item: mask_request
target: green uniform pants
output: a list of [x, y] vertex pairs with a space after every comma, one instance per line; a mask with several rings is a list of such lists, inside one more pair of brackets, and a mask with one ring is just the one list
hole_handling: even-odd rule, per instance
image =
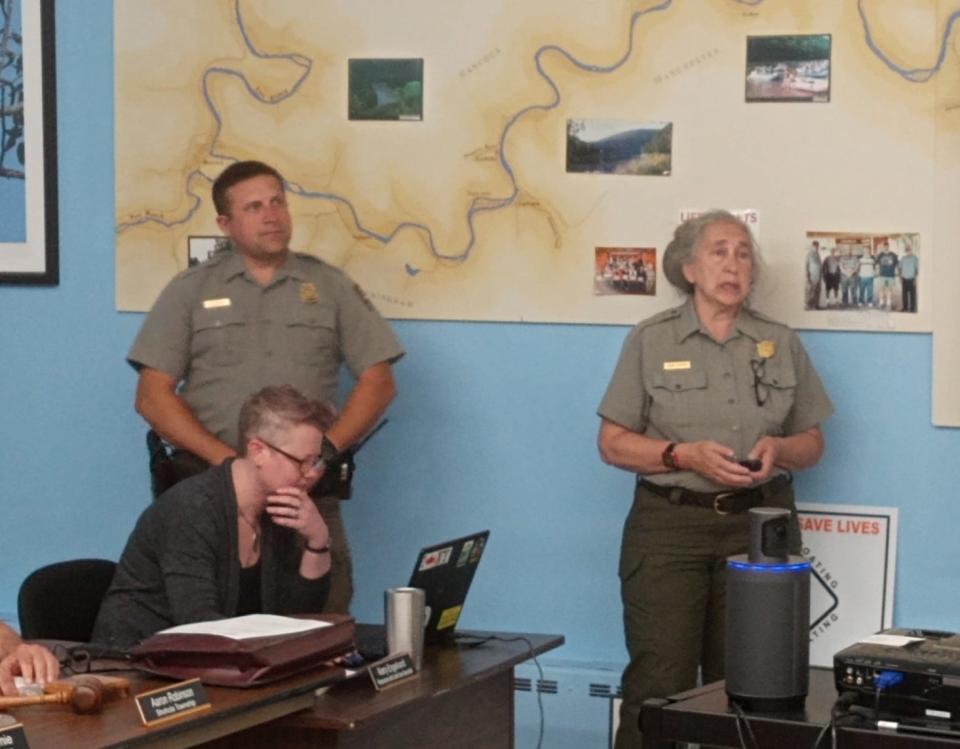
[[[711, 509], [674, 504], [638, 483], [633, 505], [625, 522], [619, 571], [624, 612], [624, 625], [629, 661], [622, 678], [623, 699], [615, 749], [641, 749], [641, 735], [638, 724], [642, 704], [647, 698], [667, 696], [696, 687], [699, 668], [705, 684], [724, 678], [725, 570], [727, 556], [747, 552], [749, 537], [749, 513], [721, 515]], [[800, 552], [800, 537], [791, 484], [780, 481], [777, 490], [764, 489], [764, 505], [790, 509], [794, 515], [790, 527], [790, 547], [794, 554]]]

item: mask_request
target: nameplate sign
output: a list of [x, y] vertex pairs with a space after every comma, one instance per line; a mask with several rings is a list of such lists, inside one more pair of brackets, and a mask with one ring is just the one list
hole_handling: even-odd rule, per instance
[[0, 749], [29, 749], [29, 745], [25, 733], [21, 724], [17, 724], [0, 729]]
[[143, 724], [148, 727], [196, 713], [211, 708], [211, 704], [199, 679], [194, 679], [139, 694], [134, 698]]
[[404, 653], [390, 656], [374, 663], [369, 666], [368, 670], [374, 686], [377, 691], [404, 681], [416, 675], [417, 671], [409, 654]]

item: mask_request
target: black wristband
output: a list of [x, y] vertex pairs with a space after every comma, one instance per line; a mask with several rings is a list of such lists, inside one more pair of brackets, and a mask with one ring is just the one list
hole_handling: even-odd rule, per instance
[[323, 546], [319, 548], [311, 547], [308, 542], [305, 546], [305, 550], [312, 553], [317, 554], [321, 554], [330, 552], [330, 548], [329, 544]]

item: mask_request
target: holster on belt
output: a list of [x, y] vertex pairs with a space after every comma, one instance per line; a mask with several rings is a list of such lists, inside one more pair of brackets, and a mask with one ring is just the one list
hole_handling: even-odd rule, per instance
[[309, 492], [310, 496], [316, 499], [323, 497], [333, 497], [343, 500], [349, 500], [352, 495], [352, 481], [356, 468], [353, 449], [348, 449], [341, 452], [327, 465], [323, 474]]
[[354, 446], [341, 451], [326, 467], [323, 475], [310, 491], [310, 496], [316, 499], [327, 497], [333, 497], [343, 500], [351, 499], [352, 493], [352, 482], [356, 469], [355, 456], [364, 445], [388, 423], [388, 419], [383, 419], [377, 425], [366, 437]]
[[176, 483], [174, 469], [166, 446], [159, 434], [152, 430], [148, 430], [146, 438], [149, 460], [149, 468], [151, 476], [151, 488], [154, 499]]
[[158, 433], [153, 430], [149, 430], [146, 437], [149, 459], [149, 467], [151, 475], [151, 487], [154, 500], [174, 485], [185, 479], [198, 474], [209, 468], [209, 464], [197, 455], [184, 450], [170, 450]]

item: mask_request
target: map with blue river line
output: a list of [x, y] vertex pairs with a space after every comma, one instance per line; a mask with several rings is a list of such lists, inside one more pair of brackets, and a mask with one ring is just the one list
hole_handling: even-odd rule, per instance
[[[115, 4], [116, 230], [116, 304], [122, 310], [147, 310], [164, 285], [218, 235], [209, 189], [217, 174], [235, 160], [255, 158], [273, 164], [284, 174], [294, 223], [293, 248], [315, 254], [346, 271], [390, 318], [628, 324], [678, 302], [664, 278], [649, 295], [594, 294], [596, 248], [656, 248], [656, 265], [682, 213], [719, 207], [754, 213], [766, 268], [753, 300], [761, 309], [793, 325], [818, 327], [802, 305], [807, 230], [917, 232], [921, 237], [925, 273], [935, 254], [938, 226], [935, 187], [960, 156], [937, 151], [938, 134], [958, 130], [960, 113], [956, 27], [960, 3], [877, 0], [523, 0], [387, 3], [377, 0], [126, 0]], [[747, 38], [787, 34], [830, 36], [829, 94], [810, 101], [745, 101]], [[422, 118], [350, 120], [348, 62], [357, 59], [422, 59]], [[645, 133], [636, 149], [655, 143], [663, 170], [568, 169], [571, 121], [620, 132], [618, 144], [629, 144], [630, 133]], [[897, 323], [909, 329], [930, 329], [928, 313]]]

